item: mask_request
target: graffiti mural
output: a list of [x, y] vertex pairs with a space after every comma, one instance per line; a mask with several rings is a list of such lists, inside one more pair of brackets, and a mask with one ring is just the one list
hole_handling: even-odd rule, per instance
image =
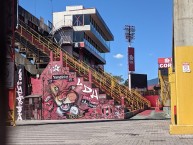
[[[43, 119], [50, 119], [54, 120], [59, 119], [98, 119], [102, 118], [107, 119], [119, 118], [123, 118], [123, 107], [116, 107], [114, 104], [114, 100], [110, 99], [111, 100], [107, 99], [106, 94], [99, 94], [99, 88], [93, 88], [92, 84], [88, 81], [85, 81], [83, 77], [77, 76], [76, 72], [71, 72], [68, 67], [63, 67], [63, 64], [59, 61], [51, 61], [41, 75], [39, 82], [42, 83], [41, 87], [35, 89], [41, 89], [42, 95], [42, 105]], [[34, 90], [35, 93], [40, 91]]]
[[16, 109], [17, 111], [16, 116], [18, 117], [16, 117], [18, 121], [21, 120], [23, 120], [23, 108], [24, 110], [23, 105], [24, 101], [25, 89], [23, 88], [25, 88], [24, 84], [25, 86], [24, 71], [24, 67], [23, 65], [19, 65], [17, 68], [18, 69], [17, 72], [17, 76], [16, 91]]

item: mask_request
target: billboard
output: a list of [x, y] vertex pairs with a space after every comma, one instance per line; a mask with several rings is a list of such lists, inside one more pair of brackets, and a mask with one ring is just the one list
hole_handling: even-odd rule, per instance
[[129, 71], [135, 71], [135, 63], [134, 52], [134, 48], [130, 47], [128, 47], [128, 65]]
[[161, 68], [168, 68], [172, 66], [172, 58], [158, 58], [158, 67]]
[[145, 74], [136, 74], [132, 73], [130, 74], [131, 76], [131, 88], [137, 89], [135, 88], [142, 89], [147, 88], [147, 75]]

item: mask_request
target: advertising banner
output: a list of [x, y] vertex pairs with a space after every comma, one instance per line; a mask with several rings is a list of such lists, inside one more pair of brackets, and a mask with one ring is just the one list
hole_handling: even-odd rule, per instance
[[161, 68], [168, 68], [172, 66], [172, 58], [158, 58], [158, 67]]
[[130, 47], [128, 49], [128, 66], [129, 64], [128, 68], [129, 66], [129, 71], [135, 71], [135, 63], [134, 52], [134, 48]]

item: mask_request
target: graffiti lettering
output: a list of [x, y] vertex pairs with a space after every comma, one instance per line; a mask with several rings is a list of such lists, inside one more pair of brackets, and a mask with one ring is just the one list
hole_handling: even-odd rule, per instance
[[22, 85], [21, 87], [22, 83], [22, 69], [19, 69], [18, 74], [18, 78], [19, 78], [17, 83], [17, 87], [15, 88], [17, 88], [16, 93], [17, 91], [17, 98], [16, 98], [18, 102], [17, 107], [16, 105], [17, 111], [17, 120], [23, 120], [22, 117], [22, 109], [23, 105], [22, 107], [24, 97], [23, 94]]
[[69, 76], [67, 75], [53, 75], [52, 78], [53, 80], [57, 80], [68, 79]]
[[91, 93], [92, 91], [92, 89], [85, 85], [84, 86], [84, 90], [82, 90], [82, 92], [87, 93]]
[[92, 99], [93, 98], [97, 98], [98, 101], [98, 97], [97, 90], [93, 90], [92, 95], [90, 95]]
[[82, 83], [80, 83], [80, 78], [78, 78], [77, 86], [82, 86]]
[[[98, 94], [96, 89], [94, 90], [91, 88], [85, 85], [84, 86], [84, 90], [82, 90], [82, 92], [87, 93], [91, 93], [93, 94], [89, 96], [92, 98], [96, 98], [98, 101]], [[83, 86], [81, 85], [84, 85], [80, 82], [80, 78], [78, 78], [78, 80], [77, 85]]]

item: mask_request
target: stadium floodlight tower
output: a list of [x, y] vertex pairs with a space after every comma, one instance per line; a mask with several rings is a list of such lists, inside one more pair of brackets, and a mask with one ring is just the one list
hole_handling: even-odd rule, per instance
[[127, 25], [126, 24], [124, 29], [125, 31], [125, 37], [126, 39], [129, 43], [129, 47], [131, 47], [131, 44], [135, 38], [135, 26]]
[[125, 31], [125, 37], [128, 42], [128, 86], [131, 91], [131, 74], [134, 70], [135, 72], [135, 66], [134, 51], [134, 47], [131, 46], [131, 43], [133, 43], [133, 41], [135, 38], [135, 26], [127, 25], [126, 24], [124, 29]]

